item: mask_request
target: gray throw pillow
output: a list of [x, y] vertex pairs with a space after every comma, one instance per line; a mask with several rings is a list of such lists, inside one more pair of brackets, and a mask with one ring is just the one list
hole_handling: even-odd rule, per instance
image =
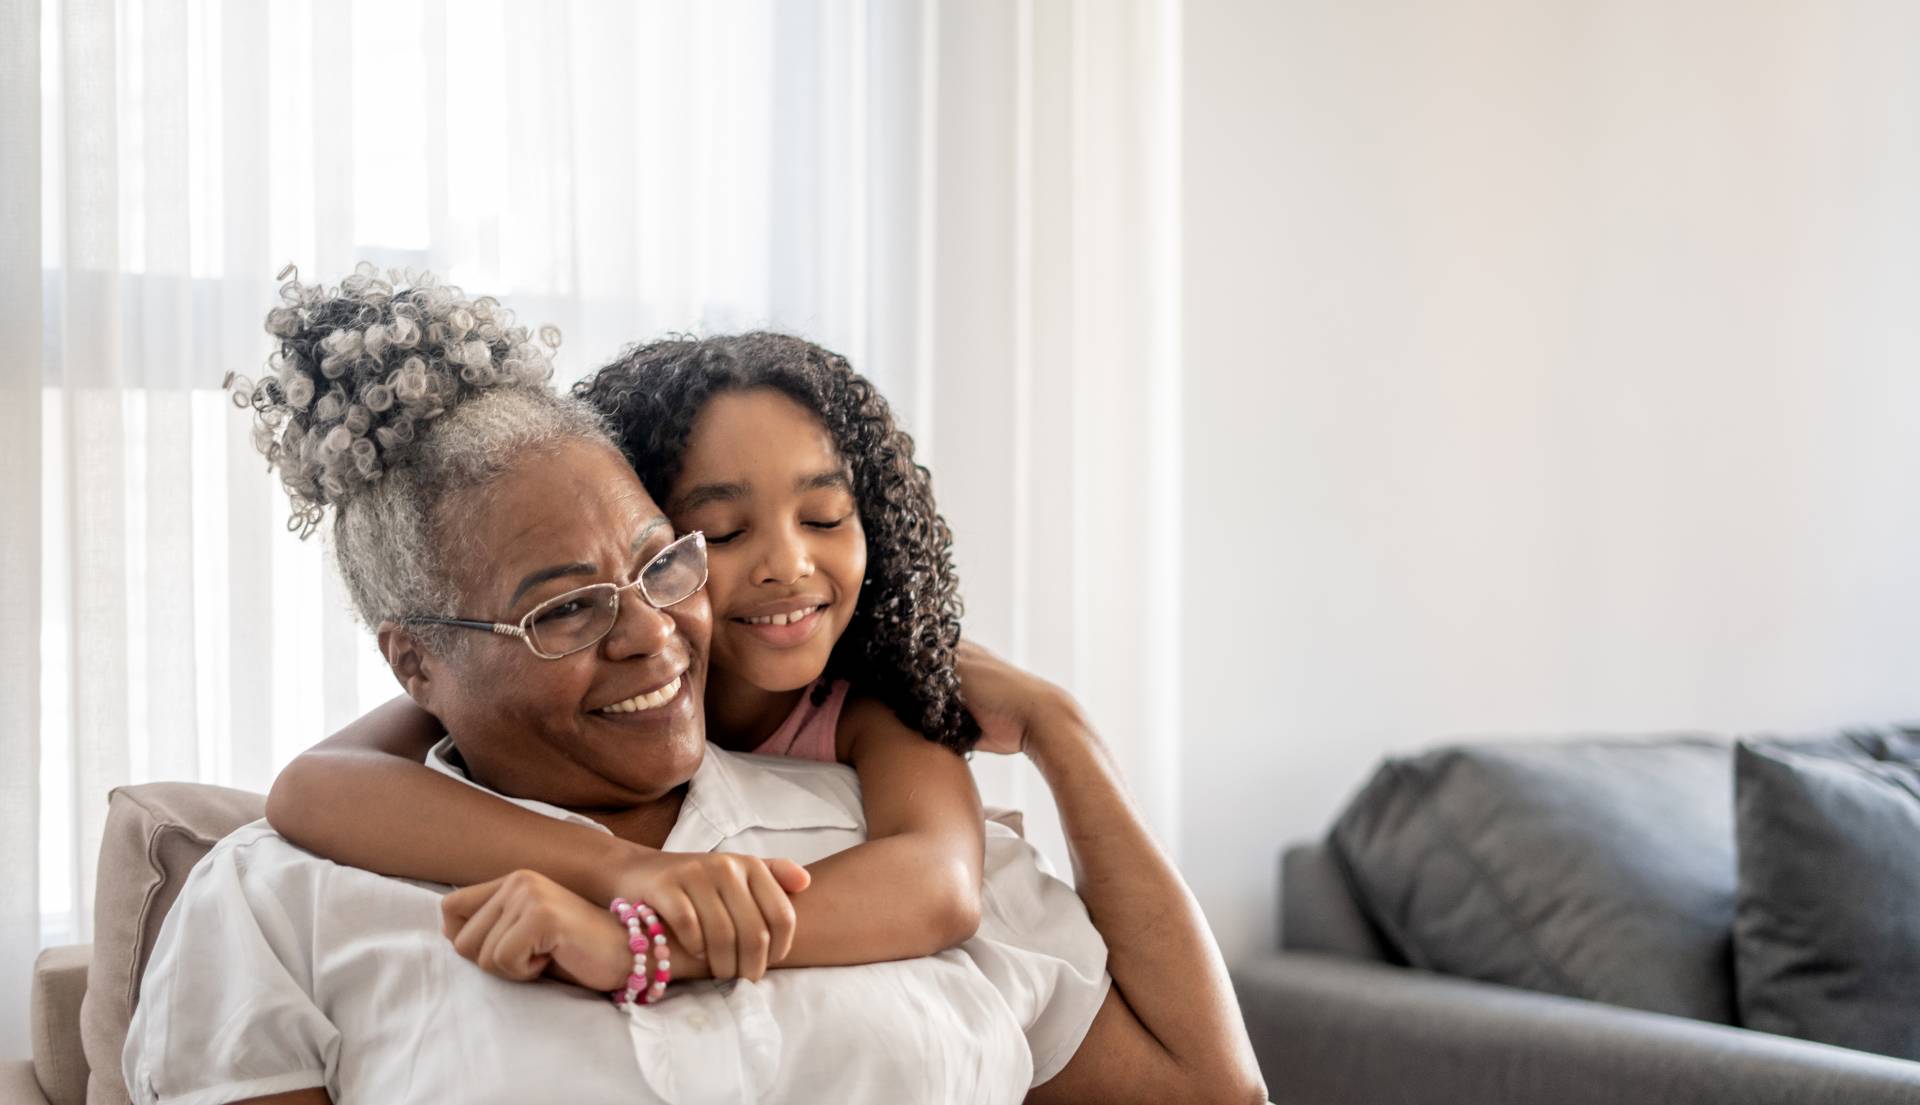
[[1722, 1023], [1734, 1020], [1730, 936], [1736, 880], [1729, 743], [1712, 738], [1689, 736], [1642, 740], [1594, 739], [1457, 746], [1386, 763], [1337, 820], [1330, 842], [1370, 920], [1412, 966], [1490, 982]]
[[1896, 740], [1855, 757], [1777, 746], [1741, 744], [1735, 760], [1739, 885], [1734, 934], [1739, 1011], [1746, 1027], [1920, 1061], [1920, 763], [1900, 760], [1915, 751], [1913, 742]]

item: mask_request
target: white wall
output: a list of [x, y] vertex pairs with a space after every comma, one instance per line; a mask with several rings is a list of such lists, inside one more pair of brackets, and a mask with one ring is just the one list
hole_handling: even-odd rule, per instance
[[1464, 733], [1792, 729], [1920, 715], [1920, 568], [1920, 65], [1920, 7], [1913, 4], [1479, 0], [1442, 4], [1186, 1], [1184, 33], [1184, 378], [1185, 742], [1181, 802], [1183, 863], [1232, 958], [1272, 943], [1275, 861], [1282, 843], [1318, 834], [1380, 756]]

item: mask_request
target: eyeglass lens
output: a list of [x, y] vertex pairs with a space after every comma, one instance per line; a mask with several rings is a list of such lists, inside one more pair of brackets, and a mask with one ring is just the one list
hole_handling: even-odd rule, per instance
[[705, 584], [707, 573], [707, 554], [703, 536], [696, 532], [675, 542], [643, 567], [639, 582], [648, 602], [659, 608], [669, 607], [688, 598]]
[[[558, 656], [582, 649], [605, 637], [617, 619], [619, 586], [604, 582], [564, 594], [537, 607], [527, 620], [530, 642], [538, 654]], [[686, 538], [676, 542], [644, 566], [637, 583], [647, 603], [664, 609], [688, 598], [706, 582], [706, 559], [704, 541], [695, 533]]]

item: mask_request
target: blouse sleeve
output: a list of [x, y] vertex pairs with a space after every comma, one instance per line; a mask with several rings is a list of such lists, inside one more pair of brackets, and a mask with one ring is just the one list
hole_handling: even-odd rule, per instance
[[982, 920], [977, 935], [962, 946], [998, 990], [1023, 1027], [1033, 1059], [1032, 1086], [1042, 1084], [1059, 1072], [1078, 1050], [1103, 1003], [1112, 982], [1106, 971], [1107, 948], [1076, 892], [1052, 874], [1043, 856], [1004, 825], [989, 822], [986, 827]]
[[326, 1085], [337, 1054], [339, 1033], [310, 996], [312, 983], [310, 896], [302, 887], [276, 885], [271, 861], [249, 870], [259, 852], [288, 847], [263, 829], [248, 827], [217, 846], [192, 872], [163, 927], [146, 972], [123, 1059], [123, 1072], [133, 1101], [142, 1105], [211, 1105]]

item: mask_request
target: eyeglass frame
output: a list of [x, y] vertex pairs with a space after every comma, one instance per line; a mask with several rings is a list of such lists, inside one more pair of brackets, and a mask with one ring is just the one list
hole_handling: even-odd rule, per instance
[[[442, 625], [486, 631], [498, 635], [519, 638], [538, 659], [557, 660], [595, 646], [605, 639], [618, 623], [621, 592], [634, 588], [649, 606], [663, 611], [692, 597], [704, 588], [709, 578], [704, 531], [693, 530], [669, 543], [640, 567], [631, 581], [622, 584], [596, 583], [569, 590], [539, 603], [515, 624], [471, 619], [431, 616], [416, 616], [403, 619], [405, 624], [422, 625]], [[584, 593], [612, 586], [613, 616], [604, 632], [592, 640], [560, 653], [546, 654], [535, 645], [530, 627], [534, 618], [544, 611]], [[684, 595], [670, 603], [657, 602], [647, 590], [644, 581], [647, 570], [674, 551], [691, 542], [701, 553], [700, 581]]]

